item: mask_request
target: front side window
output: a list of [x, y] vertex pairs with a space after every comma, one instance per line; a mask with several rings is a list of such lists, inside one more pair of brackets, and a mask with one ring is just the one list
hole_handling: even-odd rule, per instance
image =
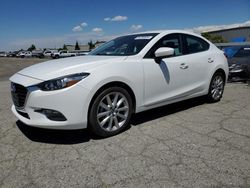
[[124, 56], [135, 55], [139, 53], [158, 33], [147, 33], [143, 34], [138, 34], [125, 36], [119, 37], [104, 44], [90, 53], [88, 54], [91, 55], [96, 55], [115, 56]]
[[155, 58], [155, 51], [160, 48], [163, 47], [169, 47], [174, 49], [174, 56], [178, 56], [182, 55], [182, 52], [180, 38], [179, 34], [169, 34], [160, 39], [149, 51], [146, 55], [145, 58]]
[[184, 40], [185, 46], [186, 46], [184, 51], [186, 51], [183, 53], [188, 54], [196, 53], [200, 52], [205, 51], [209, 49], [209, 44], [205, 41], [202, 39], [201, 38], [189, 35], [184, 35]]

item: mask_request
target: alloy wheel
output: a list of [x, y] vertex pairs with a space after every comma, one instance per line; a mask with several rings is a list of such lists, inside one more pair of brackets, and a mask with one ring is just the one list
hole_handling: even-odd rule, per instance
[[223, 93], [224, 85], [224, 80], [221, 75], [216, 75], [213, 80], [212, 82], [211, 89], [211, 95], [214, 100], [217, 100], [221, 98]]
[[121, 128], [125, 123], [126, 122], [129, 115], [129, 105], [128, 100], [125, 95], [124, 95], [120, 92], [111, 92], [104, 96], [99, 103], [98, 107], [97, 108], [97, 121], [99, 126], [106, 131], [110, 132], [115, 131]]

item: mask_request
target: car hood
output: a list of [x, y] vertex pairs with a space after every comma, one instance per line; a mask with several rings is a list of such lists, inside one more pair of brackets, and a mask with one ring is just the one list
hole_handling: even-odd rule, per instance
[[26, 68], [18, 72], [18, 74], [38, 79], [43, 81], [52, 79], [67, 75], [84, 72], [88, 72], [100, 66], [102, 66], [110, 62], [112, 61], [110, 60], [121, 61], [123, 60], [127, 57], [107, 56], [83, 56], [79, 57], [75, 57], [62, 59], [54, 60], [49, 61], [37, 64]]
[[250, 65], [250, 58], [249, 57], [247, 58], [241, 58], [236, 57], [228, 59], [228, 63], [229, 65], [236, 64], [246, 64]]

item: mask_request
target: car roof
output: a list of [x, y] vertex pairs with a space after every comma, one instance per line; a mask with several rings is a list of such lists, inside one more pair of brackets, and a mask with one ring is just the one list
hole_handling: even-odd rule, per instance
[[166, 35], [164, 34], [178, 33], [189, 34], [198, 36], [202, 36], [201, 35], [190, 31], [184, 30], [153, 30], [151, 31], [147, 31], [135, 33], [129, 34], [128, 35], [144, 34], [148, 34], [146, 33], [151, 34], [149, 33], [153, 34], [151, 33], [160, 34]]

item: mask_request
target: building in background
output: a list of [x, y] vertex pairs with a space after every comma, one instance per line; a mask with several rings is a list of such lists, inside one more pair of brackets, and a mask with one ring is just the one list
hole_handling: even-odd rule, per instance
[[224, 29], [219, 30], [215, 30], [204, 32], [202, 32], [210, 35], [213, 36], [218, 36], [222, 37], [225, 41], [230, 42], [250, 42], [250, 26], [246, 26], [248, 27], [239, 27]]
[[[80, 51], [90, 52], [88, 51], [90, 51], [89, 46], [88, 44], [84, 45], [79, 45], [80, 49]], [[69, 52], [70, 51], [75, 51], [75, 45], [66, 45], [66, 46]]]

